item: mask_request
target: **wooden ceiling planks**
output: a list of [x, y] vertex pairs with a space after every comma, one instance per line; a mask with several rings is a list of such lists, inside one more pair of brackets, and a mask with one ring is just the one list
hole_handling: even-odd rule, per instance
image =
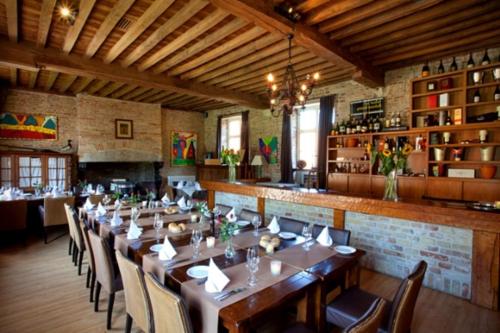
[[88, 18], [95, 4], [96, 0], [87, 0], [85, 1], [80, 1], [79, 12], [73, 25], [69, 27], [62, 48], [65, 53], [70, 53], [74, 46]]

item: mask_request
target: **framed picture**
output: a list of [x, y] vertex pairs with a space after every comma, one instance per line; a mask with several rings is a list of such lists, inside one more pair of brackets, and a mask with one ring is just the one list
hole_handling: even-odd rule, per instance
[[7, 112], [0, 114], [0, 138], [5, 139], [36, 140], [57, 140], [58, 123], [56, 116], [39, 115], [31, 114], [20, 114]]
[[193, 132], [179, 131], [171, 131], [171, 166], [194, 166], [196, 162], [197, 138], [197, 134]]
[[133, 139], [133, 121], [131, 120], [119, 119], [115, 119], [115, 138], [118, 139]]

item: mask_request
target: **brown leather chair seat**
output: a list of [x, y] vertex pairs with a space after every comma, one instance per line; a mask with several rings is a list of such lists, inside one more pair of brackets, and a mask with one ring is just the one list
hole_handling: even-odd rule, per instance
[[278, 223], [280, 226], [280, 230], [282, 231], [291, 232], [299, 235], [302, 234], [303, 227], [307, 224], [306, 222], [284, 217], [280, 217]]
[[244, 220], [252, 222], [253, 217], [255, 216], [259, 216], [261, 215], [257, 212], [250, 210], [246, 209], [242, 209], [239, 215], [239, 219], [242, 220]]
[[381, 298], [377, 298], [370, 306], [368, 310], [364, 315], [351, 325], [346, 328], [342, 333], [377, 333], [380, 329], [382, 321], [386, 312], [387, 304], [385, 300]]
[[[280, 217], [279, 221], [280, 229], [283, 231], [292, 232], [296, 234], [302, 234], [302, 228], [308, 223], [301, 221], [284, 217]], [[349, 245], [350, 239], [350, 230], [338, 229], [329, 226], [329, 233], [335, 245]], [[314, 225], [312, 232], [312, 237], [316, 238], [324, 228], [324, 225]]]

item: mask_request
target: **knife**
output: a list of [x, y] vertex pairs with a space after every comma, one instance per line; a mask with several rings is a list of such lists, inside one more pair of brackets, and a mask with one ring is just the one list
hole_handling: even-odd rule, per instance
[[220, 302], [221, 302], [234, 295], [241, 292], [246, 290], [246, 288], [242, 287], [244, 288], [237, 288], [232, 290], [227, 293], [222, 295], [222, 296], [215, 298]]

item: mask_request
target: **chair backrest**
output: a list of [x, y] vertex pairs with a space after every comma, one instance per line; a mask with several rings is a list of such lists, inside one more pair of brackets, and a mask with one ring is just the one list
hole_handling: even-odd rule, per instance
[[[349, 230], [333, 228], [334, 227], [328, 227], [329, 233], [335, 245], [349, 245], [351, 232]], [[312, 237], [316, 238], [321, 232], [323, 230], [324, 226], [320, 225], [314, 225], [312, 233]]]
[[83, 221], [80, 221], [79, 225], [84, 243], [87, 250], [88, 251], [85, 251], [89, 265], [90, 269], [95, 273], [95, 263], [92, 250], [90, 244], [90, 240], [88, 234], [88, 228]]
[[389, 320], [388, 330], [392, 333], [405, 333], [410, 332], [411, 324], [414, 310], [419, 291], [421, 287], [426, 270], [428, 264], [424, 261], [420, 261], [415, 267], [412, 273], [404, 280], [402, 282], [393, 300]]
[[363, 316], [351, 325], [344, 329], [343, 333], [377, 333], [383, 319], [387, 302], [382, 298], [377, 298]]
[[64, 209], [64, 204], [67, 204], [73, 207], [75, 198], [72, 195], [67, 197], [48, 197], [44, 198], [44, 226], [63, 225], [69, 223]]
[[149, 295], [151, 303], [154, 321], [155, 332], [159, 333], [163, 332], [192, 333], [193, 331], [188, 312], [184, 303], [181, 297], [164, 287], [151, 273], [147, 273], [145, 276], [146, 285]]
[[11, 201], [0, 201], [0, 216], [3, 216], [0, 220], [0, 231], [22, 230], [26, 229], [27, 224], [26, 220], [27, 214], [27, 200], [13, 200]]
[[239, 218], [242, 220], [250, 221], [251, 222], [254, 216], [259, 216], [261, 215], [257, 212], [246, 209], [242, 209], [239, 215]]
[[140, 267], [124, 256], [118, 249], [116, 252], [116, 256], [123, 284], [126, 304], [126, 311], [133, 319], [137, 326], [141, 328], [145, 332], [150, 332], [152, 322], [149, 300], [145, 285], [143, 272]]
[[104, 194], [92, 194], [88, 196], [90, 201], [93, 205], [98, 205], [102, 200], [104, 198]]
[[93, 230], [89, 229], [88, 234], [90, 241], [90, 246], [92, 250], [95, 266], [95, 272], [97, 281], [101, 284], [104, 290], [109, 293], [115, 292], [115, 282], [116, 276], [111, 256], [111, 252], [108, 244], [105, 240], [96, 234]]
[[72, 208], [68, 204], [64, 203], [64, 207], [66, 216], [70, 231], [70, 235], [71, 235], [78, 249], [81, 251], [85, 249], [85, 244], [84, 242], [82, 233], [78, 222], [77, 223], [78, 218]]
[[278, 222], [280, 226], [280, 230], [282, 231], [291, 232], [299, 235], [302, 234], [303, 227], [307, 224], [306, 222], [284, 217], [280, 217], [279, 221]]
[[224, 216], [228, 214], [229, 212], [233, 207], [221, 204], [217, 204], [215, 205], [220, 211], [222, 216]]

